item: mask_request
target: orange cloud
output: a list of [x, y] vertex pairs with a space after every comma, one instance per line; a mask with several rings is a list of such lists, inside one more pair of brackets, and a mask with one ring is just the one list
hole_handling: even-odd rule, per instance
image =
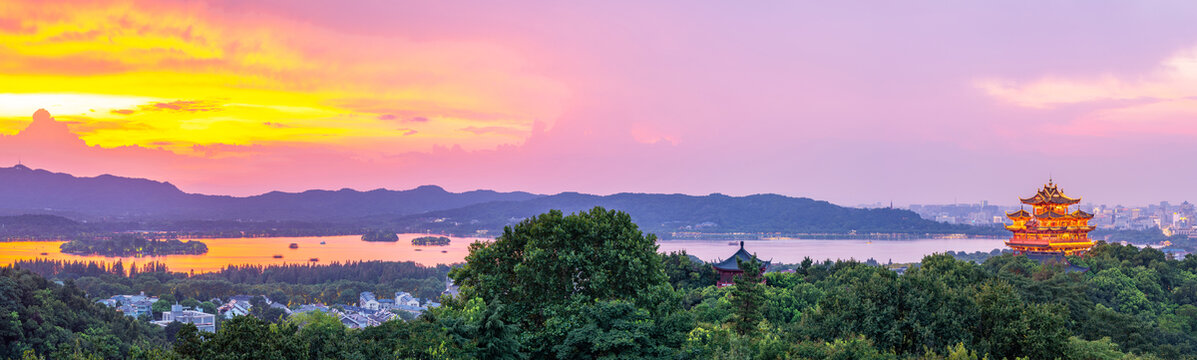
[[[196, 154], [193, 145], [288, 143], [396, 153], [427, 150], [434, 146], [460, 145], [470, 149], [485, 149], [518, 142], [525, 138], [508, 133], [458, 131], [464, 127], [497, 127], [530, 128], [535, 120], [551, 122], [560, 115], [569, 91], [560, 82], [528, 71], [521, 55], [498, 44], [461, 41], [415, 41], [398, 37], [382, 38], [341, 32], [265, 13], [233, 14], [217, 11], [202, 3], [115, 1], [51, 3], [23, 1], [8, 4], [0, 19], [0, 81], [5, 86], [0, 97], [0, 117], [22, 117], [41, 107], [80, 119], [79, 135], [86, 143], [106, 147], [152, 145], [183, 154]], [[393, 128], [394, 120], [409, 125], [403, 129]], [[0, 128], [0, 133], [13, 133], [19, 128]], [[140, 126], [119, 126], [123, 122]], [[419, 140], [410, 140], [417, 131]]]

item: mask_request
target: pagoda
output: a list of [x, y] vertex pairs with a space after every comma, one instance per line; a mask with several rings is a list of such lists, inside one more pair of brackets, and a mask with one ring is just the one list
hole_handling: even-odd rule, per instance
[[[755, 255], [748, 253], [744, 248], [744, 241], [740, 241], [740, 249], [730, 257], [720, 262], [713, 265], [718, 274], [717, 287], [723, 287], [733, 285], [735, 277], [744, 273], [739, 266], [738, 262], [749, 262], [756, 258]], [[760, 261], [761, 265], [761, 272], [764, 273], [770, 264], [770, 261]]]
[[1006, 214], [1014, 223], [1005, 227], [1014, 234], [1006, 243], [1017, 254], [1082, 255], [1088, 251], [1094, 244], [1088, 237], [1088, 233], [1095, 228], [1087, 223], [1094, 215], [1078, 209], [1069, 213], [1069, 207], [1080, 202], [1080, 198], [1067, 197], [1049, 178], [1049, 182], [1032, 197], [1020, 199], [1022, 203], [1033, 207], [1033, 211], [1029, 212], [1024, 209]]

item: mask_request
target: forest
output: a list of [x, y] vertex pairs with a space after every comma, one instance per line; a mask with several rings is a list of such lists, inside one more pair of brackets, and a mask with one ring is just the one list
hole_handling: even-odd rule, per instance
[[385, 230], [373, 230], [369, 231], [362, 235], [361, 239], [364, 241], [377, 242], [397, 242], [398, 238], [397, 234], [393, 231]]
[[206, 244], [196, 240], [182, 241], [175, 239], [147, 239], [146, 237], [134, 234], [118, 234], [103, 238], [73, 240], [62, 244], [60, 248], [64, 253], [80, 255], [97, 255], [113, 257], [174, 255], [186, 254], [190, 255], [207, 253], [208, 249]]
[[[658, 254], [653, 234], [643, 234], [626, 213], [598, 208], [569, 215], [553, 210], [506, 228], [493, 243], [474, 243], [464, 265], [445, 271], [462, 288], [458, 297], [442, 299], [444, 305], [410, 321], [391, 321], [361, 330], [345, 328], [335, 317], [302, 314], [280, 322], [245, 316], [223, 322], [215, 334], [200, 333], [191, 325], [178, 326], [169, 338], [148, 330], [127, 332], [107, 340], [112, 346], [97, 346], [94, 328], [114, 327], [113, 320], [96, 314], [37, 344], [29, 343], [49, 317], [69, 315], [32, 310], [48, 299], [35, 293], [63, 293], [69, 301], [84, 302], [95, 290], [83, 290], [87, 278], [119, 277], [62, 269], [68, 280], [60, 287], [25, 270], [5, 269], [0, 284], [24, 281], [1, 306], [9, 318], [0, 332], [8, 344], [3, 356], [34, 358], [76, 354], [82, 358], [250, 359], [602, 359], [621, 358], [672, 359], [1197, 359], [1197, 256], [1174, 260], [1155, 249], [1100, 243], [1087, 256], [1068, 259], [1088, 271], [1067, 273], [1064, 266], [996, 252], [977, 264], [944, 254], [930, 255], [901, 275], [885, 268], [852, 261], [804, 261], [784, 271], [759, 272], [757, 263], [740, 264], [746, 272], [731, 286], [716, 288], [711, 266], [683, 253]], [[183, 281], [224, 281], [234, 286], [328, 281], [332, 276], [308, 280], [315, 270], [242, 268], [187, 278]], [[362, 281], [386, 281], [390, 275], [345, 267], [339, 271], [362, 271]], [[149, 281], [141, 271], [124, 279]]]
[[447, 237], [435, 236], [425, 236], [421, 237], [418, 237], [411, 240], [413, 245], [430, 246], [445, 246], [450, 245], [451, 239]]
[[215, 272], [194, 275], [171, 271], [163, 264], [152, 262], [139, 265], [117, 262], [110, 265], [93, 262], [67, 262], [51, 260], [30, 260], [17, 262], [16, 266], [51, 278], [69, 281], [93, 298], [104, 298], [121, 294], [134, 294], [143, 291], [147, 294], [178, 301], [194, 300], [201, 303], [213, 298], [225, 298], [235, 295], [265, 295], [274, 301], [293, 304], [318, 303], [356, 303], [359, 292], [368, 291], [383, 294], [406, 291], [420, 297], [436, 298], [444, 289], [448, 266], [427, 267], [411, 262], [363, 261], [323, 265], [313, 264], [295, 264], [260, 266], [230, 266]]

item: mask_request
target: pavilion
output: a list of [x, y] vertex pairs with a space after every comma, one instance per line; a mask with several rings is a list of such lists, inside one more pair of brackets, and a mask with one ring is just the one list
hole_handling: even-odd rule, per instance
[[741, 241], [739, 250], [731, 256], [724, 260], [713, 265], [718, 274], [717, 283], [717, 287], [723, 287], [733, 285], [735, 276], [742, 274], [743, 272], [739, 267], [737, 260], [740, 262], [749, 262], [756, 258], [762, 264], [761, 273], [765, 272], [771, 261], [762, 261], [754, 255], [747, 252], [744, 248], [744, 241]]

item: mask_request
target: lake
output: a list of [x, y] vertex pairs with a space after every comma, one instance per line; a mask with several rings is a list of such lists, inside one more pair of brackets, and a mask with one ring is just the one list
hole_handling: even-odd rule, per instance
[[[317, 264], [337, 262], [379, 260], [390, 261], [412, 261], [425, 265], [450, 264], [463, 261], [468, 252], [468, 245], [475, 241], [487, 241], [491, 239], [451, 237], [452, 241], [449, 246], [413, 246], [409, 240], [426, 234], [400, 234], [398, 242], [366, 242], [355, 236], [253, 238], [203, 239], [210, 251], [202, 255], [174, 255], [155, 257], [124, 257], [118, 258], [64, 254], [59, 249], [62, 241], [0, 242], [0, 264], [9, 264], [22, 259], [46, 258], [55, 260], [113, 262], [119, 259], [127, 266], [132, 263], [142, 264], [155, 261], [166, 264], [172, 271], [193, 272], [208, 272], [218, 270], [228, 265], [250, 264], [259, 265], [310, 263], [309, 258], [318, 258]], [[880, 262], [914, 262], [931, 253], [949, 251], [986, 251], [1004, 247], [1003, 239], [918, 239], [910, 240], [746, 240], [746, 249], [763, 259], [786, 263], [799, 263], [806, 255], [816, 260], [829, 259], [875, 259]], [[727, 240], [663, 240], [658, 242], [660, 252], [684, 250], [706, 261], [713, 261], [725, 258], [738, 250], [738, 245], [729, 245]], [[297, 249], [287, 248], [290, 243], [299, 244]]]

